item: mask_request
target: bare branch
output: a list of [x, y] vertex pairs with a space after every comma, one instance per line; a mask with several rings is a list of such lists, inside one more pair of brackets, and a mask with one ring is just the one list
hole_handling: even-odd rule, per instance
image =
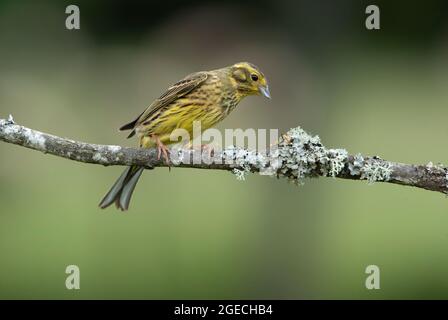
[[[415, 165], [392, 162], [383, 160], [377, 157], [364, 157], [360, 155], [350, 155], [343, 149], [328, 149], [323, 146], [318, 136], [312, 136], [299, 128], [293, 128], [281, 138], [275, 150], [271, 150], [269, 154], [260, 154], [254, 151], [231, 147], [215, 152], [212, 158], [207, 157], [202, 161], [193, 161], [195, 154], [191, 149], [177, 149], [171, 153], [173, 167], [185, 167], [205, 169], [215, 169], [232, 171], [242, 180], [248, 172], [258, 172], [264, 175], [274, 175], [278, 177], [285, 177], [297, 183], [303, 183], [304, 178], [323, 176], [355, 180], [366, 180], [370, 183], [379, 181], [422, 188], [428, 190], [448, 193], [447, 168], [440, 165]], [[139, 149], [108, 145], [99, 145], [80, 142], [44, 133], [15, 124], [11, 116], [7, 119], [0, 119], [0, 140], [35, 150], [76, 161], [107, 166], [112, 165], [136, 165], [143, 166], [149, 169], [166, 166], [163, 161], [157, 159], [157, 153], [155, 149]]]

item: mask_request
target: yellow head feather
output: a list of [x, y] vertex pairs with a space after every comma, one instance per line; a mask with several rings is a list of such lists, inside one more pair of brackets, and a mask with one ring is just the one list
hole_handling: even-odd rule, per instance
[[266, 77], [264, 75], [259, 68], [252, 64], [248, 62], [239, 62], [230, 67], [231, 73], [231, 81], [234, 86], [242, 96], [252, 95], [257, 94], [261, 94], [270, 99], [270, 94]]

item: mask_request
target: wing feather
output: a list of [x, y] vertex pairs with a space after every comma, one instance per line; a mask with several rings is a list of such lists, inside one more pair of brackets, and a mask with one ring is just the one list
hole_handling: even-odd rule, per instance
[[196, 88], [206, 80], [208, 76], [208, 72], [197, 72], [187, 76], [183, 79], [177, 82], [170, 87], [157, 99], [144, 111], [133, 121], [122, 126], [119, 130], [133, 130], [128, 137], [132, 137], [135, 133], [135, 128], [145, 121], [153, 116], [161, 110], [169, 105], [174, 101], [184, 96]]

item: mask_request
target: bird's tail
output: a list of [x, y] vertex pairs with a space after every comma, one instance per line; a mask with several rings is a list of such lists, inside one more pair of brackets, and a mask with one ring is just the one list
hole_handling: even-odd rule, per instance
[[104, 197], [98, 206], [103, 209], [109, 206], [115, 202], [116, 207], [124, 211], [128, 209], [132, 194], [140, 176], [145, 168], [136, 166], [131, 166], [126, 168], [126, 169], [117, 180], [106, 195]]

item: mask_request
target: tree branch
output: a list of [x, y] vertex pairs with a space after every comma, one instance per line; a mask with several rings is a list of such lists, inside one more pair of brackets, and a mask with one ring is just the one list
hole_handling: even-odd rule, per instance
[[[361, 155], [350, 155], [343, 149], [328, 149], [323, 146], [318, 136], [311, 136], [300, 128], [294, 128], [282, 136], [275, 148], [271, 149], [269, 153], [263, 154], [235, 147], [229, 147], [221, 151], [215, 151], [213, 155], [202, 158], [200, 153], [187, 149], [175, 149], [171, 151], [172, 167], [184, 167], [206, 169], [215, 169], [232, 171], [240, 179], [244, 179], [248, 172], [259, 172], [260, 174], [287, 178], [296, 183], [303, 183], [304, 178], [323, 176], [355, 180], [366, 180], [370, 183], [380, 181], [403, 185], [411, 186], [448, 194], [448, 169], [440, 165], [415, 165], [386, 161], [377, 157], [365, 157]], [[143, 166], [148, 169], [167, 166], [163, 161], [157, 159], [157, 151], [153, 149], [139, 149], [108, 145], [99, 145], [80, 142], [48, 134], [17, 125], [10, 115], [9, 119], [0, 119], [0, 140], [35, 150], [76, 161], [107, 166], [112, 165], [136, 165]]]

